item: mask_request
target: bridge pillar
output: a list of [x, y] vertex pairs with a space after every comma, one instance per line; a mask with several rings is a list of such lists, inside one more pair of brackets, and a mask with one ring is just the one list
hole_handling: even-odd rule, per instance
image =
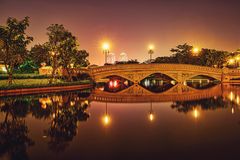
[[177, 88], [177, 92], [178, 94], [182, 94], [182, 85], [178, 85]]
[[183, 73], [179, 71], [177, 74], [177, 79], [178, 83], [183, 84], [184, 83], [183, 78]]

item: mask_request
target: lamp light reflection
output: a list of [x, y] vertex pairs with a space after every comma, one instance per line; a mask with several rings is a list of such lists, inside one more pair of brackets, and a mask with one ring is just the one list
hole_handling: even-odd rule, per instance
[[104, 126], [108, 126], [110, 124], [111, 120], [111, 119], [109, 115], [104, 115], [102, 121], [104, 125]]
[[151, 113], [149, 115], [149, 120], [152, 122], [154, 119], [154, 115], [155, 114]]
[[234, 114], [235, 112], [235, 110], [233, 106], [231, 109], [231, 113]]
[[200, 114], [197, 108], [196, 107], [193, 111], [193, 117], [196, 119], [198, 119], [200, 115]]
[[108, 112], [107, 108], [108, 110], [107, 106], [107, 102], [106, 104], [105, 113], [103, 117], [102, 118], [102, 122], [105, 127], [109, 126], [111, 122], [111, 118], [108, 113]]
[[152, 101], [150, 104], [150, 111], [148, 117], [149, 121], [152, 122], [153, 122], [155, 118], [152, 105]]

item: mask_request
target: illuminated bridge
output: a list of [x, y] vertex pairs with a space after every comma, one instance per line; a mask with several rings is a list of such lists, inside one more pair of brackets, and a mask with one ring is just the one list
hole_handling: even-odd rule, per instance
[[126, 79], [131, 81], [135, 84], [139, 84], [139, 82], [150, 75], [158, 73], [164, 74], [169, 77], [178, 82], [179, 83], [184, 83], [185, 81], [190, 79], [196, 76], [202, 75], [203, 76], [207, 76], [223, 82], [229, 82], [234, 79], [234, 80], [238, 80], [240, 83], [240, 70], [234, 69], [222, 68], [224, 69], [209, 67], [201, 66], [185, 64], [120, 64], [118, 65], [107, 65], [93, 68], [85, 69], [73, 69], [74, 74], [75, 76], [81, 73], [86, 73], [90, 75], [92, 79], [96, 82], [98, 82], [107, 77], [114, 76], [118, 76]]
[[199, 75], [202, 75], [210, 77], [220, 81], [222, 81], [222, 76], [223, 70], [221, 69], [208, 67], [192, 65], [182, 64], [126, 64], [122, 65], [109, 65], [93, 68], [92, 68], [85, 70], [92, 78], [93, 80], [97, 82], [107, 77], [112, 76], [119, 76], [126, 79], [131, 81], [137, 84], [142, 80], [150, 75], [157, 73], [159, 73], [164, 74], [168, 76], [179, 83], [182, 83], [187, 80]]

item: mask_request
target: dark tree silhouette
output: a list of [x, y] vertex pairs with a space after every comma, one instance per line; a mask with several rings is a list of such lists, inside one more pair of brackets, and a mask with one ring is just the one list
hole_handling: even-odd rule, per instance
[[[24, 118], [25, 118], [28, 112], [28, 106], [25, 101], [21, 102], [22, 101], [17, 101], [13, 99], [7, 99], [9, 100], [5, 100], [4, 104], [1, 108], [1, 112], [5, 112], [5, 117], [4, 121], [0, 123], [0, 157], [6, 154], [13, 160], [19, 160], [24, 159], [24, 160], [28, 159], [27, 150], [28, 147], [33, 145], [35, 143], [28, 137], [28, 133], [29, 131], [27, 126], [26, 126]], [[21, 105], [21, 108], [19, 105], [24, 103], [26, 105]], [[22, 107], [25, 106], [27, 107]]]
[[228, 103], [224, 101], [223, 102], [223, 97], [219, 97], [215, 98], [214, 97], [212, 98], [205, 99], [190, 101], [181, 101], [173, 102], [175, 103], [171, 105], [172, 109], [176, 109], [179, 112], [188, 113], [186, 112], [193, 111], [196, 106], [201, 106], [199, 107], [203, 110], [214, 110], [220, 108], [226, 108], [228, 107]]

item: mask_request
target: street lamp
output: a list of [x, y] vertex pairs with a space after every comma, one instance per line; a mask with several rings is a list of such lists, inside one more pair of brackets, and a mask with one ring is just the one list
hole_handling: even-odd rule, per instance
[[195, 55], [193, 56], [196, 56], [200, 53], [201, 49], [197, 47], [195, 47], [192, 49], [192, 53]]
[[236, 63], [236, 62], [234, 58], [230, 58], [228, 61], [228, 63], [231, 67], [232, 66], [234, 65], [235, 67]]
[[105, 65], [107, 62], [107, 57], [109, 53], [110, 46], [108, 42], [104, 42], [102, 46], [103, 52], [105, 55]]
[[148, 48], [149, 50], [148, 49], [148, 53], [150, 56], [150, 63], [152, 59], [152, 54], [154, 54], [154, 45], [150, 44]]

